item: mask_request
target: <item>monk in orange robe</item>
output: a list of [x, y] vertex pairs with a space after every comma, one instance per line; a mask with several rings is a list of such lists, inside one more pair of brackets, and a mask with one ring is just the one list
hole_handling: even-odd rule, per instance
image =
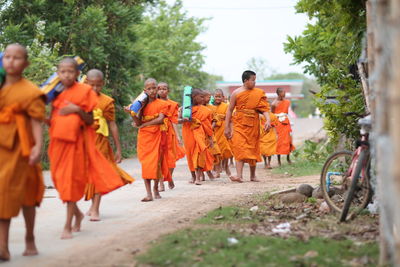
[[276, 126], [277, 133], [278, 137], [276, 153], [278, 156], [278, 161], [279, 167], [281, 164], [281, 155], [287, 155], [287, 162], [291, 165], [290, 154], [295, 148], [292, 141], [292, 131], [289, 119], [288, 120], [288, 115], [290, 104], [291, 104], [289, 100], [285, 99], [285, 92], [282, 88], [278, 88], [276, 92], [278, 96], [276, 100], [272, 104], [272, 111], [278, 118], [278, 122]]
[[[153, 189], [155, 199], [161, 199], [159, 192], [158, 186], [160, 178], [164, 178], [164, 181], [171, 181], [171, 175], [168, 163], [168, 147], [167, 138], [168, 116], [169, 104], [165, 101], [157, 98], [157, 81], [151, 77], [144, 82], [144, 91], [148, 96], [148, 102], [142, 110], [137, 114], [130, 113], [136, 126], [139, 128], [137, 140], [137, 150], [138, 158], [142, 166], [142, 177], [144, 180], [147, 196], [141, 200], [144, 202], [153, 201], [153, 194], [151, 188], [151, 180], [155, 181]], [[127, 106], [124, 111], [130, 112]]]
[[[269, 106], [264, 91], [255, 87], [256, 75], [253, 71], [245, 71], [242, 76], [243, 86], [237, 89], [232, 93], [228, 110], [226, 116], [225, 136], [230, 140], [231, 148], [236, 161], [237, 176], [230, 177], [233, 182], [243, 182], [243, 169], [244, 163], [249, 163], [250, 167], [250, 180], [254, 182], [260, 181], [256, 177], [256, 163], [261, 161], [259, 141], [260, 136], [259, 123], [260, 125], [259, 113], [263, 114], [266, 120], [264, 127], [266, 131], [270, 128]], [[233, 119], [233, 128], [232, 125], [232, 114], [234, 110]]]
[[211, 171], [213, 167], [214, 158], [208, 147], [213, 146], [213, 142], [212, 138], [213, 134], [212, 127], [212, 113], [208, 108], [203, 105], [205, 94], [201, 89], [192, 89], [192, 118], [190, 122], [187, 118], [182, 118], [183, 125], [182, 134], [189, 168], [192, 173], [192, 180], [191, 182], [197, 185], [201, 185], [202, 176], [203, 172]]
[[[177, 128], [178, 120], [178, 116], [179, 104], [176, 102], [168, 98], [168, 95], [170, 91], [169, 86], [166, 82], [159, 82], [158, 85], [157, 94], [159, 98], [165, 101], [169, 104], [168, 115], [167, 136], [168, 152], [168, 165], [172, 176], [177, 161], [185, 156], [185, 152], [183, 146], [182, 140], [178, 133], [178, 126]], [[164, 191], [164, 180], [160, 179], [160, 191]], [[171, 188], [172, 190], [175, 186], [171, 176], [171, 181], [168, 182], [170, 190]]]
[[[221, 152], [218, 145], [214, 132], [213, 133], [213, 145], [210, 149], [214, 157], [214, 165], [213, 170], [214, 168], [214, 173], [212, 173], [212, 175], [211, 179], [220, 177], [221, 169]], [[216, 106], [212, 104], [210, 104], [211, 94], [210, 92], [206, 91], [204, 91], [205, 95], [204, 104], [207, 108], [209, 108], [212, 113], [212, 128], [214, 129], [215, 125], [216, 117], [215, 119], [216, 113]]]
[[262, 156], [263, 156], [265, 168], [268, 169], [272, 169], [271, 164], [271, 157], [276, 154], [277, 138], [277, 136], [275, 128], [277, 124], [277, 118], [274, 114], [270, 112], [271, 126], [272, 127], [268, 130], [270, 131], [265, 131], [263, 125], [265, 125], [265, 120], [264, 116], [260, 116], [261, 123], [260, 126], [260, 151]]
[[17, 216], [22, 206], [26, 227], [26, 234], [25, 238], [26, 248], [22, 255], [26, 256], [37, 255], [38, 253], [35, 243], [34, 233], [35, 207], [41, 203], [44, 191], [44, 187], [40, 162], [42, 143], [42, 122], [45, 116], [45, 100], [44, 96], [37, 86], [22, 77], [23, 70], [29, 65], [27, 50], [19, 44], [11, 44], [6, 47], [3, 58], [3, 66], [7, 74], [4, 83], [0, 85], [0, 193], [0, 261], [8, 261], [10, 257], [8, 246], [8, 240], [11, 218]]
[[231, 176], [231, 173], [228, 164], [229, 159], [233, 156], [229, 143], [224, 134], [226, 113], [229, 105], [223, 101], [225, 97], [223, 92], [221, 89], [217, 89], [214, 94], [215, 102], [215, 108], [216, 106], [214, 121], [215, 119], [214, 126], [214, 135], [217, 141], [219, 149], [220, 149], [221, 153], [222, 162], [221, 163], [222, 167], [225, 171], [228, 176]]
[[[77, 64], [73, 58], [64, 58], [58, 65], [57, 73], [65, 89], [57, 97], [52, 103], [52, 110], [50, 124], [50, 138], [49, 155], [52, 179], [62, 201], [67, 203], [67, 215], [65, 224], [61, 239], [68, 239], [73, 237], [71, 232], [80, 232], [81, 222], [84, 216], [78, 207], [76, 202], [80, 200], [84, 195], [87, 184], [94, 184], [96, 191], [102, 194], [108, 193], [123, 185], [123, 183], [114, 168], [95, 146], [96, 133], [91, 125], [94, 121], [92, 111], [96, 106], [99, 98], [89, 85], [83, 84], [76, 82], [79, 72]], [[75, 223], [72, 228], [72, 220], [75, 219]]]
[[[93, 112], [94, 114], [94, 123], [93, 125], [96, 131], [96, 147], [104, 156], [119, 174], [121, 179], [124, 184], [131, 183], [135, 180], [115, 163], [122, 162], [121, 148], [117, 126], [115, 122], [115, 112], [114, 99], [102, 93], [101, 92], [104, 85], [104, 74], [99, 70], [93, 69], [88, 71], [87, 76], [86, 83], [91, 86], [98, 96], [98, 103]], [[88, 184], [86, 191], [86, 199], [93, 199], [92, 204], [87, 214], [90, 216], [90, 221], [99, 221], [100, 219], [99, 211], [101, 199], [101, 194], [97, 192], [93, 184]], [[109, 128], [112, 135], [116, 149], [116, 152], [114, 156], [113, 150], [109, 141]]]

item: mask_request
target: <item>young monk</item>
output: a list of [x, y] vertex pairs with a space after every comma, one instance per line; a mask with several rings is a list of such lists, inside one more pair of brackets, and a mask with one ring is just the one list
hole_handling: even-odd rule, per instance
[[[159, 181], [163, 176], [166, 181], [172, 180], [168, 165], [168, 155], [167, 132], [169, 104], [165, 101], [157, 98], [157, 81], [151, 77], [144, 82], [144, 91], [148, 96], [148, 102], [145, 107], [141, 110], [140, 114], [131, 114], [136, 126], [139, 130], [137, 140], [137, 152], [139, 160], [142, 166], [142, 177], [144, 180], [147, 196], [141, 200], [145, 202], [153, 201], [153, 193], [151, 187], [151, 180], [155, 181], [153, 189], [155, 199], [160, 199], [161, 197], [158, 187]], [[129, 108], [126, 106], [125, 111], [129, 112]]]
[[[255, 87], [256, 75], [253, 71], [248, 70], [243, 73], [242, 77], [243, 85], [232, 93], [228, 110], [226, 115], [225, 136], [230, 140], [231, 148], [235, 158], [236, 164], [237, 175], [230, 177], [233, 182], [243, 182], [243, 169], [244, 163], [249, 163], [250, 167], [250, 180], [254, 182], [260, 181], [256, 177], [256, 163], [261, 161], [259, 141], [260, 136], [259, 123], [260, 125], [259, 113], [262, 113], [266, 120], [264, 127], [267, 132], [270, 128], [269, 106], [264, 91]], [[235, 108], [235, 113], [232, 115]]]
[[[213, 146], [213, 142], [212, 138], [213, 134], [212, 127], [212, 113], [208, 108], [203, 105], [205, 95], [201, 89], [192, 89], [192, 118], [190, 122], [187, 118], [182, 118], [183, 125], [182, 134], [189, 168], [192, 173], [192, 181], [190, 182], [201, 186], [202, 175], [204, 171], [211, 171], [213, 166], [214, 157], [208, 148]], [[193, 175], [194, 171], [196, 175]]]
[[[212, 178], [218, 178], [220, 177], [221, 169], [221, 153], [215, 136], [213, 132], [213, 145], [211, 149], [211, 153], [213, 154], [214, 158], [214, 165], [213, 169], [215, 174], [212, 174]], [[216, 117], [216, 106], [211, 104], [210, 105], [211, 93], [208, 91], [204, 91], [205, 97], [204, 101], [204, 105], [208, 108], [209, 108], [212, 113], [212, 126], [214, 130], [216, 120], [215, 115]]]
[[26, 48], [18, 44], [11, 44], [6, 47], [3, 58], [3, 66], [6, 72], [5, 81], [0, 87], [0, 193], [0, 261], [8, 261], [10, 257], [8, 246], [8, 240], [11, 218], [17, 216], [22, 206], [26, 229], [24, 257], [38, 254], [35, 243], [34, 232], [35, 206], [39, 205], [43, 197], [44, 189], [42, 174], [39, 162], [42, 145], [42, 122], [45, 117], [45, 99], [38, 87], [23, 77], [23, 71], [29, 65], [27, 52]]
[[222, 167], [225, 171], [228, 176], [231, 176], [231, 173], [228, 164], [229, 159], [233, 156], [229, 143], [224, 134], [226, 113], [229, 105], [224, 102], [224, 92], [220, 89], [216, 89], [214, 96], [216, 109], [214, 119], [215, 120], [214, 127], [214, 135], [217, 141], [219, 148], [221, 152], [222, 164], [221, 162]]
[[[93, 110], [96, 106], [99, 98], [89, 85], [76, 82], [79, 73], [78, 66], [75, 60], [67, 57], [61, 60], [56, 70], [61, 82], [65, 88], [52, 103], [52, 109], [50, 123], [50, 138], [49, 155], [52, 179], [62, 201], [67, 203], [67, 211], [66, 222], [60, 239], [69, 239], [73, 237], [71, 232], [79, 232], [81, 227], [81, 222], [84, 216], [76, 204], [84, 195], [87, 184], [94, 184], [97, 193], [105, 194], [123, 185], [123, 183], [118, 174], [101, 152], [96, 149], [95, 143], [96, 135], [94, 130], [91, 126], [93, 122]], [[71, 225], [74, 218], [74, 226]]]
[[276, 127], [278, 138], [276, 153], [278, 156], [278, 163], [281, 167], [281, 155], [287, 155], [287, 162], [291, 165], [290, 154], [295, 148], [292, 142], [292, 131], [289, 119], [288, 118], [288, 113], [290, 105], [291, 104], [289, 100], [285, 99], [285, 91], [281, 88], [277, 88], [276, 92], [278, 97], [273, 101], [272, 106], [272, 112], [278, 117], [278, 121]]
[[[178, 133], [179, 133], [177, 125], [178, 121], [178, 115], [179, 105], [177, 102], [173, 101], [168, 98], [169, 90], [170, 92], [169, 85], [165, 82], [159, 82], [158, 85], [158, 97], [163, 100], [169, 103], [168, 118], [167, 140], [168, 146], [168, 165], [172, 177], [174, 169], [176, 166], [176, 161], [177, 161], [185, 156], [185, 152], [183, 146], [182, 140]], [[163, 177], [160, 180], [160, 191], [165, 191]], [[171, 176], [171, 179], [168, 183], [170, 189], [173, 189], [175, 186]]]
[[[114, 168], [120, 176], [121, 179], [124, 184], [131, 183], [135, 180], [115, 164], [122, 162], [121, 148], [117, 126], [115, 122], [115, 114], [114, 99], [102, 93], [101, 92], [104, 85], [104, 75], [100, 70], [92, 69], [87, 72], [86, 83], [92, 87], [98, 97], [98, 103], [93, 111], [94, 117], [94, 127], [96, 131], [96, 147], [104, 156]], [[100, 221], [100, 216], [99, 211], [101, 198], [101, 194], [97, 191], [93, 184], [88, 184], [86, 191], [86, 200], [92, 199], [92, 204], [87, 214], [90, 216], [90, 221]], [[109, 141], [109, 130], [110, 130], [116, 149], [115, 156]]]
[[263, 125], [265, 125], [265, 117], [260, 115], [260, 121], [261, 119], [260, 128], [260, 150], [262, 157], [263, 155], [264, 163], [264, 167], [267, 169], [272, 169], [271, 164], [271, 157], [276, 154], [277, 136], [275, 128], [277, 124], [277, 118], [274, 114], [270, 112], [271, 126], [272, 127], [268, 130], [270, 131], [265, 131]]

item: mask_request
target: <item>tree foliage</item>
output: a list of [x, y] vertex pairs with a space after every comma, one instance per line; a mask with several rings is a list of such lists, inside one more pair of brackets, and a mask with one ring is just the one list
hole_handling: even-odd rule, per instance
[[[363, 37], [366, 29], [365, 14], [365, 0], [334, 0], [330, 1], [318, 0], [299, 0], [296, 6], [297, 12], [307, 14], [313, 23], [307, 25], [301, 36], [289, 37], [284, 51], [292, 53], [296, 64], [305, 63], [304, 72], [314, 75], [321, 86], [321, 91], [317, 95], [316, 104], [325, 116], [325, 127], [334, 139], [344, 135], [349, 138], [356, 138], [358, 134], [358, 128], [355, 118], [344, 115], [345, 112], [355, 112], [364, 113], [364, 104], [361, 86], [354, 68], [361, 51]], [[331, 97], [336, 97], [336, 101], [331, 101]]]
[[190, 17], [183, 9], [182, 1], [176, 1], [173, 5], [169, 5], [164, 1], [159, 1], [157, 4], [148, 8], [142, 22], [136, 30], [139, 41], [137, 44], [136, 49], [141, 52], [141, 72], [144, 77], [153, 77], [160, 81], [168, 82], [172, 90], [172, 97], [176, 99], [180, 99], [181, 91], [185, 85], [190, 85], [194, 87], [207, 88], [207, 86], [214, 86], [215, 81], [220, 78], [201, 71], [204, 61], [204, 57], [201, 53], [205, 47], [195, 39], [206, 29], [203, 25], [205, 18], [200, 18]]

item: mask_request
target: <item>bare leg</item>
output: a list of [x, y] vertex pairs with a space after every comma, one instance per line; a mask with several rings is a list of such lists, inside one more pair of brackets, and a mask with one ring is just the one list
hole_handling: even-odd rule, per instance
[[236, 161], [236, 169], [237, 175], [235, 176], [230, 176], [231, 181], [236, 182], [242, 183], [243, 181], [243, 170], [244, 162], [242, 161]]
[[153, 201], [153, 198], [151, 190], [151, 180], [147, 179], [144, 179], [144, 182], [146, 190], [147, 196], [140, 201], [144, 202]]
[[195, 184], [197, 185], [201, 185], [201, 181], [203, 176], [204, 178], [204, 173], [203, 173], [202, 169], [198, 168], [197, 170], [196, 168], [196, 177]]
[[[172, 180], [168, 182], [169, 189], [172, 189], [170, 190], [174, 189], [175, 185], [173, 180], [171, 179]], [[174, 168], [172, 168], [170, 169], [171, 177], [172, 177], [174, 170]]]
[[222, 162], [223, 167], [225, 171], [228, 176], [228, 177], [232, 175], [231, 174], [228, 164], [229, 159], [224, 159]]
[[259, 182], [259, 181], [256, 176], [256, 165], [252, 166], [250, 166], [250, 180], [253, 182]]
[[63, 232], [61, 236], [61, 239], [70, 239], [73, 237], [72, 234], [72, 221], [75, 211], [75, 205], [74, 207], [75, 202], [67, 202], [67, 212], [66, 221]]
[[287, 160], [288, 164], [292, 164], [291, 160], [290, 159], [290, 154], [287, 155]]
[[279, 166], [281, 166], [281, 156], [279, 155], [277, 155], [278, 163]]
[[268, 164], [267, 163], [267, 159], [265, 155], [262, 155], [264, 163], [264, 168], [267, 169]]
[[191, 171], [192, 180], [188, 182], [191, 183], [195, 183], [196, 179], [196, 172], [195, 171]]
[[221, 160], [219, 163], [214, 165], [214, 169], [213, 167], [214, 172], [213, 174], [214, 178], [220, 178], [221, 168]]
[[[205, 176], [203, 171], [201, 169], [200, 177], [201, 175], [201, 181], [205, 181]], [[196, 175], [197, 177], [197, 174]]]
[[91, 209], [89, 210], [90, 212], [90, 221], [100, 221], [99, 209], [101, 200], [101, 195], [99, 194], [95, 194], [93, 198]]
[[76, 202], [74, 202], [74, 210], [75, 222], [73, 228], [72, 226], [72, 231], [75, 232], [80, 232], [81, 230], [81, 223], [84, 217], [84, 215], [80, 210], [78, 207]]
[[160, 179], [156, 179], [158, 180], [154, 180], [154, 189], [153, 187], [154, 191], [154, 198], [157, 199], [161, 199], [161, 195], [160, 195], [158, 186], [159, 182]]
[[272, 169], [271, 165], [271, 161], [272, 157], [270, 156], [268, 156], [267, 170], [268, 169]]
[[230, 159], [229, 157], [229, 165], [230, 167], [234, 167], [234, 163], [233, 158], [232, 156]]
[[8, 246], [9, 238], [9, 231], [11, 219], [0, 219], [0, 260], [5, 261], [9, 261], [10, 259], [10, 255]]
[[211, 171], [207, 171], [207, 174], [210, 180], [214, 180], [215, 178], [212, 172]]
[[23, 210], [23, 214], [25, 222], [26, 230], [25, 241], [26, 247], [24, 253], [23, 251], [23, 256], [30, 256], [37, 255], [38, 251], [35, 244], [34, 229], [35, 218], [36, 210], [35, 206], [24, 206], [22, 210]]
[[159, 181], [159, 190], [160, 192], [164, 192], [165, 190], [164, 182], [164, 178], [160, 178]]

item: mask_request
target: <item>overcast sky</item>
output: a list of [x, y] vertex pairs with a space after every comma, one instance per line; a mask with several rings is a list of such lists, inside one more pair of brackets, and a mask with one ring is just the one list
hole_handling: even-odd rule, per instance
[[[233, 81], [240, 80], [241, 73], [246, 69], [247, 63], [252, 57], [261, 58], [267, 61], [268, 65], [279, 73], [294, 72], [302, 72], [301, 66], [292, 66], [292, 55], [283, 53], [283, 45], [287, 35], [293, 36], [298, 35], [304, 30], [308, 20], [307, 16], [303, 14], [296, 14], [294, 8], [297, 0], [183, 0], [184, 7], [190, 16], [211, 18], [206, 24], [208, 30], [197, 39], [207, 47], [204, 51], [205, 61], [204, 70], [212, 74], [222, 75], [226, 81]], [[176, 2], [173, 0], [166, 0], [170, 4]]]

